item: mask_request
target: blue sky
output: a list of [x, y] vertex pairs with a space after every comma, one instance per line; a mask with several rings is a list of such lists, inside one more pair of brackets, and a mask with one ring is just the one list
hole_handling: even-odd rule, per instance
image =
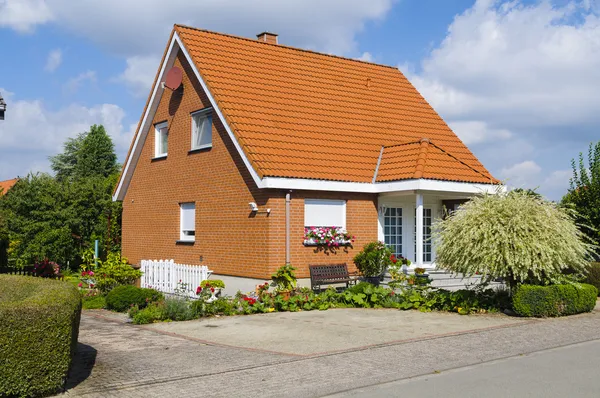
[[552, 199], [559, 199], [568, 187], [571, 159], [595, 140], [600, 140], [600, 16], [597, 0], [513, 1], [475, 0], [253, 0], [170, 0], [168, 9], [160, 0], [78, 0], [0, 0], [0, 91], [8, 103], [7, 120], [0, 122], [0, 180], [26, 175], [29, 171], [49, 171], [48, 156], [59, 152], [65, 139], [87, 129], [91, 123], [103, 123], [111, 134], [122, 162], [138, 120], [173, 23], [180, 23], [250, 37], [264, 30], [280, 33], [280, 43], [398, 66], [494, 175], [512, 186], [535, 188]]

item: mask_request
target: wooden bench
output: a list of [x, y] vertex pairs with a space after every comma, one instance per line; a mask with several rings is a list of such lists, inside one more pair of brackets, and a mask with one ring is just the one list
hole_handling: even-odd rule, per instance
[[318, 265], [309, 265], [310, 276], [311, 280], [311, 287], [314, 291], [316, 288], [320, 290], [322, 285], [328, 285], [341, 283], [345, 283], [347, 288], [352, 282], [353, 285], [359, 278], [354, 274], [349, 273], [346, 262], [342, 264]]

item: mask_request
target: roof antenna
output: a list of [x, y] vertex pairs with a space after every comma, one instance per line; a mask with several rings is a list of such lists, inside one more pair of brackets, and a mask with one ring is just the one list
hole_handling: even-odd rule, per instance
[[165, 81], [161, 83], [161, 88], [167, 88], [173, 91], [177, 90], [182, 84], [183, 73], [180, 68], [174, 66], [167, 72]]

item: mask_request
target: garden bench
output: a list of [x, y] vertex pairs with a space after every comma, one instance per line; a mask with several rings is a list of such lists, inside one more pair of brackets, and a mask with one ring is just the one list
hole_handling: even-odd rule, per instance
[[341, 264], [319, 265], [309, 265], [310, 276], [311, 280], [311, 287], [314, 291], [316, 288], [320, 290], [322, 285], [328, 285], [340, 283], [345, 283], [347, 288], [351, 283], [354, 284], [359, 278], [353, 273], [349, 273], [346, 263]]

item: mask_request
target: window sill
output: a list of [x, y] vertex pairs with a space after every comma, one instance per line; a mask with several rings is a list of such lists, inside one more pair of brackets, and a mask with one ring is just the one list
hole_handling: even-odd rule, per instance
[[167, 154], [163, 155], [161, 155], [153, 157], [151, 160], [151, 162], [161, 161], [162, 160], [166, 160], [167, 158]]
[[191, 246], [195, 244], [195, 240], [177, 240], [176, 243], [176, 245], [186, 245]]
[[194, 148], [188, 151], [188, 154], [192, 154], [209, 150], [212, 148], [212, 144], [208, 144], [208, 145], [201, 146], [196, 148]]

